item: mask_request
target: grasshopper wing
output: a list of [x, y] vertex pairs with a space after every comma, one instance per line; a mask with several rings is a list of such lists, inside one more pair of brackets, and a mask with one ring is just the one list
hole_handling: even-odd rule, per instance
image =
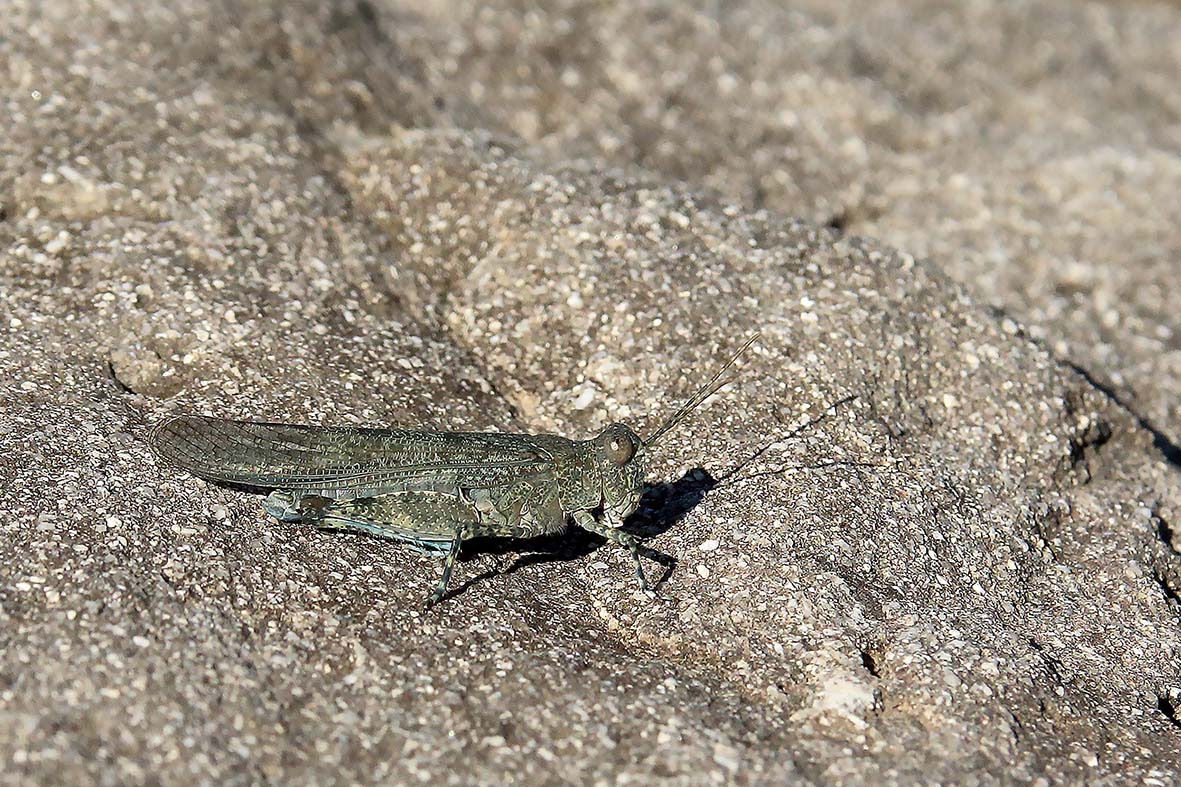
[[269, 489], [282, 489], [337, 499], [352, 499], [410, 490], [457, 490], [461, 488], [489, 488], [524, 475], [547, 472], [552, 466], [552, 457], [529, 436], [497, 433], [441, 432], [351, 427], [324, 427], [229, 420], [205, 416], [177, 416], [154, 427], [148, 440], [156, 456], [205, 480]]

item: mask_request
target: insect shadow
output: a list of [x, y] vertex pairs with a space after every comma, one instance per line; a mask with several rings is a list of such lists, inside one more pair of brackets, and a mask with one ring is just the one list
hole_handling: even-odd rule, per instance
[[[518, 554], [515, 560], [506, 570], [490, 569], [470, 578], [446, 595], [457, 596], [472, 586], [499, 574], [510, 574], [531, 565], [578, 560], [594, 552], [607, 543], [605, 538], [572, 526], [562, 534], [539, 536], [527, 539], [475, 538], [464, 542], [459, 560], [466, 561], [473, 559], [479, 554]], [[677, 482], [645, 483], [638, 509], [624, 522], [624, 529], [644, 538], [651, 538], [664, 533], [683, 519], [719, 483], [708, 470], [698, 467], [686, 472]], [[646, 547], [641, 547], [641, 554], [661, 564], [665, 570], [651, 587], [655, 590], [670, 578], [677, 565], [676, 558]]]

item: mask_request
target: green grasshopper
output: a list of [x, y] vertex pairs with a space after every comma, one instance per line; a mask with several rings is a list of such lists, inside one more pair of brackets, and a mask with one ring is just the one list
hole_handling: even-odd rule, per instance
[[324, 530], [360, 532], [399, 540], [427, 552], [446, 552], [442, 576], [426, 604], [430, 607], [443, 597], [463, 541], [475, 537], [493, 536], [523, 538], [562, 532], [571, 518], [574, 524], [630, 551], [641, 589], [648, 590], [639, 556], [640, 539], [620, 528], [639, 505], [647, 468], [646, 451], [727, 382], [719, 379], [758, 337], [756, 333], [690, 398], [646, 440], [624, 424], [612, 423], [591, 439], [578, 441], [555, 435], [433, 431], [390, 428], [330, 427], [242, 421], [195, 415], [173, 416], [154, 427], [148, 440], [157, 458], [205, 480], [269, 492], [262, 505], [267, 513], [282, 522], [309, 522]]

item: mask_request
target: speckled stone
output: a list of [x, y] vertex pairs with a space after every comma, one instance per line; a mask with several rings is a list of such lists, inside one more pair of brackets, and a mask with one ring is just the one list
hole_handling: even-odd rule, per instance
[[[1179, 260], [1181, 10], [1165, 4], [835, 3], [630, 3], [268, 2], [11, 2], [0, 18], [0, 541], [0, 784], [734, 784], [1173, 784], [1181, 780], [1181, 498], [1179, 321], [1169, 305]], [[626, 555], [586, 535], [465, 548], [452, 596], [430, 612], [421, 607], [441, 565], [401, 545], [268, 521], [254, 497], [156, 466], [142, 440], [154, 420], [180, 410], [293, 421], [591, 433], [614, 419], [647, 433], [754, 330], [763, 334], [733, 383], [654, 449], [651, 490], [637, 524], [674, 563], [654, 598], [635, 591]]]

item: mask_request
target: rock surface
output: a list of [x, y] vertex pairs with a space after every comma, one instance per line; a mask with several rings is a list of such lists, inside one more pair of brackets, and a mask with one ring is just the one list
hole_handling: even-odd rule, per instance
[[[934, 3], [555, 4], [346, 2], [11, 4], [0, 19], [4, 124], [0, 152], [0, 779], [9, 784], [386, 783], [1177, 783], [1181, 773], [1181, 457], [1181, 323], [1169, 302], [1180, 270], [1181, 10], [1168, 4], [974, 3], [955, 11]], [[154, 465], [142, 439], [152, 421], [178, 410], [299, 421], [591, 433], [611, 419], [650, 429], [754, 329], [764, 334], [738, 381], [659, 447], [639, 528], [677, 562], [653, 599], [633, 589], [625, 555], [585, 535], [465, 549], [455, 592], [435, 611], [420, 609], [440, 566], [400, 545], [270, 522], [252, 498]]]

